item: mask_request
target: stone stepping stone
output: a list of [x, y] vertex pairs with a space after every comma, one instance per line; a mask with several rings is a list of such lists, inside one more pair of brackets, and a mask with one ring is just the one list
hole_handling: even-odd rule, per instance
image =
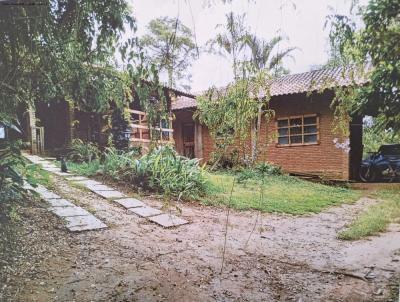
[[57, 166], [55, 165], [49, 164], [45, 163], [47, 164], [42, 164], [40, 165], [44, 168], [57, 168]]
[[46, 157], [43, 159], [50, 161], [56, 161], [56, 158], [54, 157]]
[[48, 189], [42, 185], [40, 184], [38, 184], [37, 187], [34, 188], [34, 191], [38, 192], [36, 193], [48, 192]]
[[52, 199], [60, 199], [62, 198], [58, 195], [50, 191], [43, 191], [39, 192], [37, 191], [41, 196], [41, 197], [47, 201], [47, 200]]
[[56, 168], [60, 169], [60, 168], [54, 165], [42, 165], [44, 164], [40, 165], [44, 168]]
[[153, 216], [148, 218], [149, 220], [158, 224], [165, 228], [174, 227], [182, 225], [189, 223], [187, 220], [181, 218], [174, 215], [168, 214], [160, 214], [162, 215]]
[[73, 174], [64, 172], [61, 172], [60, 170], [58, 171], [54, 171], [53, 173], [60, 176], [73, 176]]
[[29, 190], [33, 190], [36, 189], [29, 184], [30, 183], [25, 182], [24, 181], [23, 187], [24, 189]]
[[123, 193], [120, 192], [115, 190], [109, 191], [101, 191], [93, 190], [93, 192], [102, 197], [108, 199], [112, 199], [126, 197]]
[[40, 158], [31, 158], [30, 161], [36, 164], [43, 164], [47, 163], [46, 161]]
[[141, 217], [149, 217], [162, 214], [162, 211], [159, 210], [154, 208], [148, 207], [140, 207], [136, 208], [131, 208], [127, 210], [140, 216]]
[[74, 207], [76, 206], [67, 200], [65, 199], [48, 199], [47, 202], [49, 202], [50, 206], [53, 207]]
[[146, 207], [146, 204], [145, 204], [141, 201], [134, 198], [123, 198], [125, 199], [121, 199], [115, 200], [115, 201], [122, 206], [127, 209], [131, 208], [142, 207]]
[[76, 181], [89, 180], [89, 179], [83, 176], [69, 176], [71, 177], [66, 177], [66, 179], [72, 181]]
[[58, 216], [62, 217], [79, 216], [84, 216], [91, 215], [90, 213], [82, 208], [75, 206], [71, 207], [53, 207], [49, 209]]
[[107, 228], [107, 225], [102, 222], [98, 219], [92, 215], [88, 215], [90, 216], [84, 216], [64, 217], [67, 222], [67, 227], [70, 231], [75, 232], [91, 230], [96, 230], [100, 229]]
[[87, 188], [93, 191], [114, 191], [114, 189], [106, 185], [100, 184], [97, 184], [93, 185], [86, 185]]
[[77, 184], [80, 184], [85, 186], [92, 185], [99, 185], [103, 184], [99, 182], [94, 180], [88, 179], [86, 180], [76, 181]]
[[54, 173], [59, 172], [60, 172], [60, 169], [58, 168], [42, 168], [43, 170]]

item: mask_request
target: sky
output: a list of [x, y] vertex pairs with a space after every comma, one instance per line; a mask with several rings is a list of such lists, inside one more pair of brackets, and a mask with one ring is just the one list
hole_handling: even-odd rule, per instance
[[[252, 32], [268, 41], [279, 33], [286, 36], [287, 40], [279, 44], [280, 50], [288, 47], [298, 47], [293, 53], [294, 59], [289, 58], [284, 61], [286, 67], [293, 73], [307, 72], [318, 65], [324, 64], [328, 60], [329, 42], [328, 35], [330, 30], [325, 28], [326, 17], [333, 13], [348, 14], [351, 4], [351, 0], [234, 0], [230, 3], [224, 5], [222, 0], [129, 0], [138, 28], [137, 33], [139, 37], [146, 33], [146, 26], [151, 20], [161, 16], [178, 17], [180, 21], [194, 32], [197, 44], [202, 47], [207, 41], [215, 36], [217, 31], [216, 25], [225, 23], [225, 15], [231, 11], [239, 14], [246, 13], [247, 24]], [[203, 91], [214, 85], [218, 87], [223, 86], [230, 82], [233, 78], [231, 62], [223, 57], [203, 52], [193, 64], [189, 71], [192, 76], [191, 91]], [[368, 0], [361, 0], [362, 5]]]

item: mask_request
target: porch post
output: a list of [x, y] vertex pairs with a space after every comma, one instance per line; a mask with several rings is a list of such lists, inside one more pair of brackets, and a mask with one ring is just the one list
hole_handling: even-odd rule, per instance
[[203, 158], [203, 151], [202, 132], [202, 126], [196, 118], [195, 122], [194, 133], [195, 141], [194, 139], [195, 146], [194, 151], [196, 159], [197, 158]]
[[68, 145], [72, 143], [72, 141], [74, 138], [74, 124], [75, 112], [74, 103], [71, 101], [67, 101], [67, 105], [68, 127], [67, 140], [66, 142]]
[[31, 152], [32, 154], [36, 154], [38, 153], [38, 149], [36, 137], [36, 118], [35, 109], [30, 105], [29, 104], [28, 111], [28, 124], [29, 129], [28, 133], [29, 137], [28, 138], [30, 142], [31, 146]]

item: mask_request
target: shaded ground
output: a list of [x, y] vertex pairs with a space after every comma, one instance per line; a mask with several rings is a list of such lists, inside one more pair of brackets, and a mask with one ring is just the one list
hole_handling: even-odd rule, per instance
[[[32, 204], [20, 210], [22, 219], [15, 240], [20, 248], [14, 251], [15, 258], [1, 255], [3, 265], [0, 269], [2, 282], [0, 300], [11, 301], [233, 301], [390, 301], [390, 291], [399, 290], [395, 279], [400, 273], [400, 234], [398, 225], [392, 225], [389, 231], [381, 236], [355, 242], [344, 242], [336, 239], [337, 232], [366, 206], [376, 203], [374, 199], [364, 198], [354, 204], [331, 208], [322, 213], [303, 217], [263, 214], [254, 211], [238, 212], [230, 210], [224, 267], [220, 275], [223, 253], [227, 210], [193, 204], [179, 204], [183, 216], [193, 223], [174, 229], [163, 229], [134, 215], [130, 215], [122, 208], [91, 193], [70, 185], [63, 179], [57, 178], [56, 186], [58, 192], [90, 211], [111, 227], [107, 230], [74, 234], [57, 225], [59, 221], [38, 204]], [[154, 199], [145, 200], [152, 206], [161, 207], [162, 203]]]

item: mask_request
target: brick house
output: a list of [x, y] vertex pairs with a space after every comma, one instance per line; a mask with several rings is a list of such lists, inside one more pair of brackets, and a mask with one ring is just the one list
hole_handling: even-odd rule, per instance
[[[270, 92], [271, 96], [270, 107], [275, 113], [275, 117], [267, 124], [264, 119], [261, 124], [258, 160], [270, 162], [281, 166], [283, 170], [294, 173], [318, 175], [334, 179], [348, 180], [356, 177], [358, 167], [362, 157], [362, 116], [357, 116], [352, 118], [349, 128], [350, 137], [340, 137], [333, 131], [334, 113], [331, 104], [334, 97], [334, 88], [339, 86], [360, 85], [364, 82], [360, 78], [356, 81], [346, 71], [340, 68], [331, 68], [312, 71], [299, 74], [288, 75], [275, 80], [271, 84]], [[187, 96], [180, 96], [172, 104], [172, 110], [175, 116], [173, 123], [175, 145], [178, 152], [188, 157], [200, 158], [204, 162], [208, 161], [214, 149], [214, 143], [206, 126], [193, 119], [193, 114], [197, 108], [196, 98]], [[347, 142], [345, 146], [339, 146], [338, 142]]]
[[[354, 85], [354, 80], [340, 68], [318, 70], [299, 74], [288, 75], [275, 80], [271, 83], [270, 90], [271, 97], [270, 108], [275, 111], [275, 116], [267, 125], [264, 119], [261, 124], [258, 160], [271, 162], [280, 166], [286, 171], [294, 173], [320, 175], [333, 179], [341, 179], [346, 180], [355, 178], [362, 155], [362, 116], [353, 117], [349, 126], [350, 138], [339, 137], [333, 131], [333, 110], [331, 106], [335, 87]], [[64, 148], [76, 137], [86, 141], [92, 141], [105, 146], [108, 138], [101, 132], [105, 125], [104, 117], [112, 112], [105, 113], [85, 112], [74, 107], [66, 101], [37, 103], [35, 110], [31, 109], [21, 116], [26, 141], [30, 142], [32, 153], [45, 153]], [[190, 158], [198, 158], [205, 162], [209, 160], [214, 149], [214, 143], [206, 126], [192, 117], [197, 107], [196, 97], [192, 94], [184, 92], [168, 87], [163, 87], [163, 92], [166, 98], [170, 119], [166, 121], [160, 121], [160, 126], [152, 129], [159, 132], [159, 143], [174, 144], [177, 152]], [[137, 100], [133, 100], [129, 108], [131, 119], [127, 133], [132, 145], [138, 145], [146, 149], [150, 141], [146, 114], [140, 107]], [[342, 142], [348, 139], [349, 143], [348, 148], [339, 148], [335, 142], [337, 139]], [[356, 84], [361, 85], [364, 81], [358, 80]]]

